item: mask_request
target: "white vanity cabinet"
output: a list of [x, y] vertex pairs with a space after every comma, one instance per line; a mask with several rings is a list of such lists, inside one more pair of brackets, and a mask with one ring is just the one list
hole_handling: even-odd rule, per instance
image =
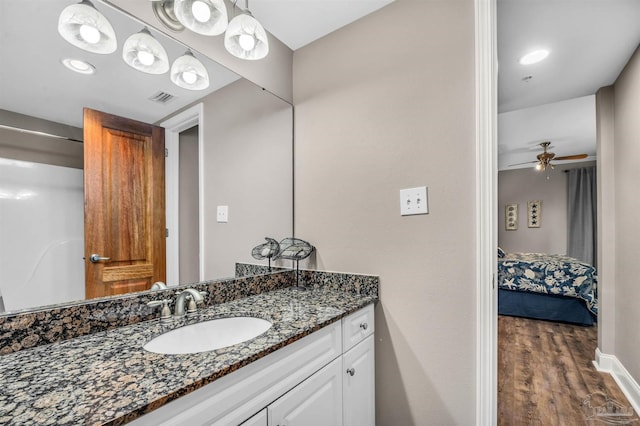
[[375, 425], [375, 366], [374, 343], [374, 312], [373, 305], [368, 305], [367, 307], [350, 315], [342, 320], [343, 336], [343, 425], [348, 426], [370, 426]]
[[241, 426], [268, 426], [268, 418], [267, 409], [265, 408], [241, 424]]
[[133, 425], [188, 425], [303, 426], [371, 426], [375, 425], [374, 388], [374, 340], [373, 303], [344, 318], [274, 352], [236, 371], [167, 404], [133, 421]]
[[267, 407], [268, 411], [269, 426], [319, 426], [342, 425], [342, 365], [341, 358], [337, 358], [283, 396]]

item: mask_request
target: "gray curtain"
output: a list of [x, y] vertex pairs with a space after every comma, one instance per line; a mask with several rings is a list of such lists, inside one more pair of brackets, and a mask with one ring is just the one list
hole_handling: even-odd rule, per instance
[[568, 209], [568, 255], [595, 266], [597, 259], [597, 217], [596, 167], [586, 167], [569, 170]]

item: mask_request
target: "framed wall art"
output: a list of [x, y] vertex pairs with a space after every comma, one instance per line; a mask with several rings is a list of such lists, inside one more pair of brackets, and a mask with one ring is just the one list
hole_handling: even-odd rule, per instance
[[542, 206], [540, 199], [535, 201], [528, 201], [528, 228], [539, 228], [541, 221], [541, 204]]
[[505, 204], [505, 230], [517, 230], [518, 226], [518, 203], [513, 203], [511, 204]]

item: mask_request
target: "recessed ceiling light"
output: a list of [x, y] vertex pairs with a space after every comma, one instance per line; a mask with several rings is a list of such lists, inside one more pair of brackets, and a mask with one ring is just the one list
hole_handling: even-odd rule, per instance
[[536, 50], [526, 54], [520, 58], [519, 63], [523, 65], [529, 65], [534, 64], [543, 60], [548, 56], [550, 52], [545, 49], [539, 49], [541, 50]]
[[95, 67], [91, 64], [85, 61], [76, 59], [68, 58], [64, 58], [66, 59], [61, 60], [62, 64], [66, 66], [70, 70], [83, 74], [95, 74]]

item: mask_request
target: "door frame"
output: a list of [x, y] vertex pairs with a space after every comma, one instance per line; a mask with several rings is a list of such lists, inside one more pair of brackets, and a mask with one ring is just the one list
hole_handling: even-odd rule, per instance
[[496, 0], [474, 0], [475, 6], [475, 73], [476, 161], [476, 296], [477, 300], [476, 325], [476, 425], [497, 425], [497, 297], [496, 284], [497, 262], [497, 87], [497, 71]]
[[172, 117], [158, 124], [165, 128], [165, 145], [168, 155], [165, 159], [166, 211], [166, 226], [169, 231], [166, 242], [166, 259], [167, 271], [166, 275], [167, 285], [172, 286], [180, 284], [179, 279], [179, 139], [180, 133], [198, 125], [198, 172], [199, 248], [199, 280], [204, 281], [204, 181], [203, 164], [204, 130], [202, 125], [204, 109], [203, 103], [199, 103]]

